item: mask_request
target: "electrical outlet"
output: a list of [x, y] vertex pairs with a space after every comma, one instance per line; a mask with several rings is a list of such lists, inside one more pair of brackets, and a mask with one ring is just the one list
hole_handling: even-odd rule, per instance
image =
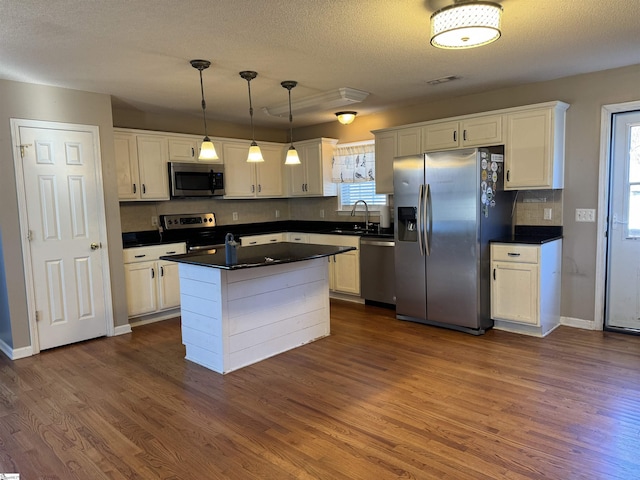
[[239, 220], [238, 219], [238, 214], [237, 212], [233, 212], [232, 215], [232, 219], [235, 221]]
[[151, 216], [151, 225], [155, 227], [159, 226], [158, 225], [158, 217], [156, 216]]
[[324, 218], [325, 214], [324, 209], [320, 209], [320, 213], [319, 211], [320, 218]]
[[544, 208], [544, 214], [543, 216], [544, 220], [551, 220], [552, 218], [552, 208]]
[[595, 217], [596, 209], [585, 209], [577, 208], [575, 215], [575, 222], [595, 222]]
[[275, 211], [275, 218], [280, 218], [280, 212], [277, 208]]

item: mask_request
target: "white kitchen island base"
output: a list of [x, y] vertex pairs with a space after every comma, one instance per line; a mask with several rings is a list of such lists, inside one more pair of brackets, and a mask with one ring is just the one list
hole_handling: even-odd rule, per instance
[[330, 331], [330, 314], [327, 258], [315, 258], [309, 260], [265, 266], [258, 268], [227, 270], [183, 263], [179, 264], [181, 297], [182, 341], [186, 348], [186, 359], [219, 373], [225, 374], [254, 363], [329, 335]]

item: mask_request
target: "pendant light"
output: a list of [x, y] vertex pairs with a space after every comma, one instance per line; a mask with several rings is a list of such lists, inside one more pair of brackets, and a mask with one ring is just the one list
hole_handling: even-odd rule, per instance
[[437, 48], [448, 49], [461, 49], [477, 47], [491, 43], [501, 37], [500, 27], [501, 23], [502, 6], [493, 2], [485, 1], [454, 0], [454, 4], [445, 7], [435, 12], [431, 17], [431, 44]]
[[204, 93], [202, 75], [202, 71], [210, 66], [212, 62], [205, 60], [191, 60], [190, 62], [192, 66], [198, 70], [200, 75], [201, 96], [202, 100], [201, 103], [203, 114], [205, 136], [201, 145], [199, 160], [216, 160], [219, 158], [213, 144], [207, 135], [206, 116], [205, 109], [206, 111], [206, 103], [204, 97]]
[[287, 152], [285, 162], [286, 165], [295, 165], [301, 163], [297, 151], [293, 145], [292, 124], [293, 119], [292, 115], [291, 102], [291, 89], [297, 85], [297, 81], [284, 81], [280, 83], [282, 87], [288, 90], [289, 115], [290, 131], [290, 140], [291, 144]]
[[265, 162], [261, 152], [260, 148], [257, 144], [255, 140], [255, 134], [253, 120], [253, 111], [251, 93], [251, 89], [250, 85], [251, 81], [257, 77], [257, 72], [253, 71], [242, 71], [238, 74], [247, 81], [248, 86], [249, 106], [250, 122], [252, 133], [252, 141], [249, 150], [247, 161], [251, 163], [258, 162]]

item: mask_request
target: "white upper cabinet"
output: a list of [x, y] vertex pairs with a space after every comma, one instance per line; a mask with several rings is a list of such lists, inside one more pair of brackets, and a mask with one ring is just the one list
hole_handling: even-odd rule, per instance
[[437, 122], [424, 126], [422, 131], [424, 151], [433, 151], [478, 146], [485, 146], [494, 145], [502, 143], [502, 115], [483, 115], [457, 121]]
[[223, 143], [222, 149], [225, 160], [225, 198], [281, 197], [284, 193], [282, 174], [282, 166], [284, 162], [284, 149], [282, 145], [276, 144], [260, 144], [264, 162], [256, 163], [247, 163], [247, 158], [250, 141], [229, 141]]
[[168, 175], [168, 144], [165, 136], [145, 135], [120, 131], [114, 131], [114, 138], [115, 158], [118, 181], [119, 200], [169, 200]]
[[143, 200], [169, 200], [168, 175], [168, 145], [166, 137], [156, 136], [137, 135], [137, 141], [138, 159], [141, 189], [139, 197]]
[[507, 142], [505, 148], [505, 190], [530, 189], [559, 189], [564, 187], [564, 175], [565, 125], [566, 111], [570, 105], [562, 102], [553, 102], [544, 106], [507, 113], [506, 118]]
[[199, 160], [200, 148], [203, 138], [202, 136], [190, 135], [183, 135], [179, 136], [168, 136], [169, 156], [169, 160], [177, 162], [191, 162], [214, 163], [218, 164], [223, 163], [223, 153], [222, 142], [218, 139], [211, 139], [219, 158], [216, 160]]
[[140, 187], [136, 138], [135, 134], [127, 133], [114, 132], [114, 145], [117, 177], [118, 193], [119, 200], [134, 200], [139, 199], [139, 191]]
[[383, 194], [388, 194], [393, 193], [393, 159], [398, 156], [412, 155], [422, 153], [422, 128], [418, 126], [375, 132], [376, 193]]
[[[334, 149], [337, 140], [324, 138], [293, 143], [300, 158], [301, 165], [283, 165], [289, 181], [289, 192], [291, 196], [337, 196], [337, 186], [332, 180], [332, 161]], [[284, 163], [284, 152], [281, 159]], [[286, 153], [287, 146], [284, 150]]]

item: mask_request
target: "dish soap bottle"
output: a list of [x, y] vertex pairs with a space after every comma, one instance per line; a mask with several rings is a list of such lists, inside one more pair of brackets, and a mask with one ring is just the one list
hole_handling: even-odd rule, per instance
[[227, 233], [225, 237], [225, 245], [226, 265], [233, 265], [237, 264], [237, 244], [232, 233]]

